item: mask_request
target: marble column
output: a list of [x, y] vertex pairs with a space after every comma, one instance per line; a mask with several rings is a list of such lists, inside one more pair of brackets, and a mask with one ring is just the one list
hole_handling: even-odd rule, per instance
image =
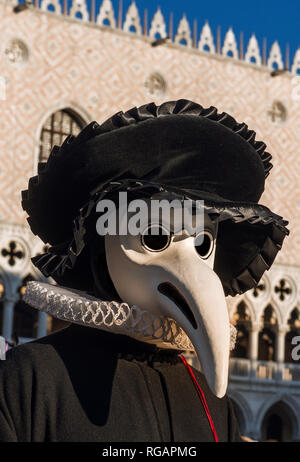
[[251, 325], [250, 335], [249, 356], [251, 363], [251, 368], [250, 375], [252, 378], [256, 378], [257, 361], [258, 355], [258, 343], [259, 333], [260, 327], [258, 323], [256, 323]]
[[250, 339], [249, 358], [254, 361], [256, 361], [258, 357], [258, 347], [259, 329], [259, 325], [257, 324], [252, 324], [250, 332]]
[[43, 337], [47, 335], [47, 313], [40, 311], [39, 310], [38, 317], [38, 323], [37, 336], [38, 338]]
[[285, 354], [285, 337], [288, 330], [288, 326], [280, 326], [278, 329], [276, 339], [276, 354], [275, 358], [277, 365], [276, 378], [278, 381], [282, 381], [283, 377], [284, 366]]
[[276, 361], [280, 363], [283, 363], [285, 358], [285, 338], [288, 328], [288, 326], [280, 326], [277, 333], [276, 340]]
[[14, 309], [15, 305], [20, 297], [17, 295], [13, 296], [4, 298], [3, 305], [3, 318], [2, 335], [6, 340], [11, 341], [13, 331]]

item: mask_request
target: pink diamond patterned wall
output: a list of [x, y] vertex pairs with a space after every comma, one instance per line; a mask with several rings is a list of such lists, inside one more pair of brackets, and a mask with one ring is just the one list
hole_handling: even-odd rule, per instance
[[13, 14], [10, 3], [0, 3], [0, 38], [1, 48], [0, 71], [0, 156], [1, 161], [0, 178], [0, 220], [15, 223], [24, 223], [25, 216], [20, 207], [20, 191], [26, 188], [28, 178], [36, 172], [41, 127], [51, 113], [65, 107], [74, 108], [87, 122], [94, 120], [101, 122], [115, 112], [152, 101], [158, 103], [168, 100], [183, 98], [191, 99], [205, 106], [215, 105], [220, 111], [228, 111], [240, 122], [244, 121], [257, 132], [257, 139], [265, 141], [273, 158], [274, 167], [267, 180], [266, 191], [260, 201], [290, 221], [291, 237], [287, 239], [277, 262], [295, 265], [300, 264], [300, 193], [298, 179], [300, 175], [300, 99], [295, 92], [295, 77], [288, 72], [272, 77], [267, 67], [260, 67], [221, 55], [212, 54], [172, 43], [151, 47], [151, 38], [81, 21], [31, 8], [19, 14]]

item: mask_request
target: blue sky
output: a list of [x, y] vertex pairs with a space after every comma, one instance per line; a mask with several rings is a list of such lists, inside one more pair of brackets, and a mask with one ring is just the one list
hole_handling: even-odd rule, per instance
[[[268, 51], [275, 40], [279, 42], [281, 49], [284, 55], [287, 43], [290, 47], [290, 59], [292, 59], [296, 50], [300, 47], [300, 0], [215, 0], [135, 0], [142, 19], [146, 8], [148, 12], [148, 24], [151, 20], [159, 5], [163, 13], [167, 24], [169, 24], [170, 12], [174, 13], [174, 31], [184, 12], [192, 27], [194, 19], [197, 19], [198, 27], [198, 37], [204, 23], [207, 19], [216, 38], [217, 25], [221, 25], [221, 36], [222, 40], [229, 27], [233, 27], [238, 43], [241, 30], [244, 34], [244, 50], [252, 33], [256, 35], [262, 51], [263, 38], [267, 39]], [[132, 0], [123, 0], [123, 19], [130, 4]], [[117, 17], [119, 0], [112, 0]], [[103, 0], [96, 0], [96, 11]], [[89, 6], [92, 0], [86, 0]], [[70, 7], [72, 0], [67, 0]]]
[[[238, 1], [234, 0], [208, 0], [204, 1], [198, 0], [135, 0], [141, 15], [146, 7], [149, 13], [149, 18], [151, 18], [159, 5], [168, 23], [170, 12], [174, 13], [175, 28], [184, 12], [189, 20], [191, 27], [194, 19], [198, 20], [198, 33], [207, 19], [216, 37], [217, 25], [221, 26], [222, 39], [230, 26], [232, 26], [238, 39], [241, 30], [245, 36], [245, 43], [247, 43], [252, 33], [255, 33], [261, 47], [262, 47], [263, 38], [266, 37], [268, 49], [275, 40], [278, 40], [283, 52], [288, 42], [291, 48], [291, 56], [293, 56], [295, 51], [300, 45], [300, 0], [242, 0]], [[124, 8], [122, 9], [126, 11], [132, 0], [123, 0]], [[114, 7], [117, 11], [118, 4], [118, 0], [113, 0]]]

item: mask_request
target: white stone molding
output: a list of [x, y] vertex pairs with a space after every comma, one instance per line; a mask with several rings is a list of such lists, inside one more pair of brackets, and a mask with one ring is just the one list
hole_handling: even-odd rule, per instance
[[[258, 298], [253, 296], [254, 289], [247, 291], [243, 296], [229, 297], [226, 299], [228, 304], [230, 317], [232, 316], [236, 310], [238, 304], [243, 300], [246, 304], [251, 315], [251, 321], [254, 322], [259, 321], [266, 307], [270, 304], [273, 308], [277, 317], [278, 323], [278, 327], [286, 325], [292, 310], [297, 307], [300, 309], [300, 290], [296, 282], [300, 280], [300, 268], [290, 265], [282, 265], [274, 264], [269, 271], [264, 274], [259, 284], [264, 284], [264, 290], [259, 292]], [[275, 292], [275, 287], [280, 288], [280, 282], [282, 279], [287, 283], [283, 286], [283, 290], [290, 288], [292, 292], [286, 295], [284, 300], [279, 299], [280, 292]]]
[[243, 430], [245, 435], [248, 435], [249, 429], [248, 431], [248, 427], [249, 423], [253, 421], [253, 413], [250, 407], [248, 402], [245, 398], [242, 393], [237, 390], [229, 390], [228, 394], [231, 399], [236, 403], [242, 414], [242, 419], [243, 417], [245, 428], [241, 430]]
[[277, 41], [275, 41], [272, 46], [270, 51], [269, 58], [267, 63], [267, 67], [271, 70], [275, 69], [274, 68], [273, 64], [275, 64], [277, 65], [277, 69], [283, 69], [284, 65], [283, 66], [282, 56], [281, 52], [280, 47]]
[[174, 43], [181, 44], [183, 44], [180, 42], [184, 41], [185, 43], [184, 45], [188, 47], [192, 47], [192, 41], [191, 32], [189, 24], [185, 15], [183, 15], [183, 16], [179, 23], [178, 27], [177, 32], [174, 39]]
[[[10, 341], [13, 332], [14, 314], [15, 305], [20, 299], [19, 289], [23, 284], [24, 279], [28, 276], [32, 276], [33, 279], [40, 281], [53, 283], [54, 281], [50, 278], [47, 280], [33, 264], [31, 261], [31, 257], [43, 252], [45, 245], [40, 239], [32, 234], [28, 226], [23, 225], [0, 222], [0, 272], [1, 282], [4, 286], [3, 301], [3, 316], [2, 331], [0, 334]], [[42, 336], [46, 335], [46, 316], [38, 316], [38, 336]], [[10, 265], [8, 261], [10, 255], [3, 253], [3, 249], [10, 250], [14, 252], [22, 252], [22, 258], [15, 257], [16, 261], [14, 265]], [[9, 248], [9, 242], [14, 242], [17, 246], [13, 249]]]
[[40, 6], [41, 10], [49, 12], [49, 11], [51, 12], [52, 11], [48, 9], [51, 5], [53, 8], [55, 13], [57, 14], [61, 14], [62, 12], [62, 8], [60, 3], [59, 0], [42, 0], [41, 4]]
[[276, 354], [276, 361], [279, 362], [283, 363], [285, 358], [285, 336], [289, 329], [289, 326], [286, 326], [282, 325], [278, 328], [276, 338], [276, 346], [275, 350]]
[[158, 8], [152, 20], [150, 29], [149, 33], [149, 37], [153, 39], [158, 39], [157, 34], [159, 34], [159, 38], [164, 38], [167, 36], [166, 25], [164, 18], [161, 11], [159, 7]]
[[208, 23], [209, 22], [206, 22], [202, 29], [199, 42], [198, 43], [198, 49], [209, 53], [214, 54], [216, 50], [215, 51], [215, 47], [213, 35], [210, 27]]
[[233, 31], [230, 27], [225, 36], [225, 37], [222, 50], [222, 54], [226, 56], [229, 56], [235, 59], [238, 59], [238, 52], [236, 39]]
[[[250, 38], [245, 56], [245, 62], [255, 64], [259, 66], [263, 63], [261, 57], [258, 43], [256, 38], [254, 34], [252, 34], [251, 38]], [[255, 62], [252, 60], [253, 58]]]
[[[300, 279], [300, 268], [292, 265], [274, 264], [269, 271], [264, 274], [259, 284], [264, 286], [264, 290], [259, 290], [257, 298], [253, 295], [254, 289], [251, 290], [240, 296], [226, 298], [229, 310], [229, 315], [232, 320], [239, 303], [244, 300], [250, 315], [251, 322], [249, 334], [249, 356], [252, 361], [257, 360], [259, 332], [263, 327], [262, 320], [263, 313], [269, 304], [272, 307], [277, 320], [276, 333], [276, 363], [284, 363], [285, 341], [285, 336], [289, 329], [288, 321], [292, 311], [296, 308], [300, 310], [300, 289], [297, 283]], [[284, 299], [280, 301], [280, 295], [282, 291]], [[280, 280], [284, 282], [280, 286]], [[286, 289], [289, 289], [287, 294]]]
[[[290, 265], [274, 264], [269, 271], [264, 274], [259, 284], [264, 284], [264, 290], [259, 292], [259, 296], [255, 298], [253, 294], [254, 289], [246, 292], [245, 294], [235, 301], [235, 296], [232, 303], [231, 312], [233, 313], [238, 303], [243, 299], [249, 308], [252, 306], [258, 320], [260, 319], [266, 307], [270, 304], [273, 308], [276, 314], [278, 322], [278, 327], [286, 325], [292, 310], [297, 307], [300, 308], [300, 290], [298, 282], [300, 279], [300, 268], [295, 266]], [[280, 281], [285, 280], [285, 284], [282, 288], [284, 292], [286, 288], [291, 288], [291, 294], [286, 294], [283, 292], [285, 296], [284, 300], [280, 300], [280, 291], [275, 292], [275, 287], [280, 288]]]
[[69, 13], [69, 16], [74, 18], [76, 19], [80, 19], [75, 15], [78, 13], [82, 14], [81, 15], [81, 19], [84, 21], [89, 21], [89, 14], [85, 0], [73, 0], [72, 2], [72, 6]]
[[[124, 31], [129, 32], [133, 32], [141, 35], [142, 33], [142, 29], [140, 21], [140, 18], [137, 7], [134, 0], [133, 1], [127, 11], [123, 28]], [[131, 28], [134, 28], [134, 31], [131, 30]]]
[[276, 301], [279, 306], [292, 306], [296, 302], [297, 294], [297, 285], [296, 281], [292, 279], [289, 275], [281, 275], [279, 274], [275, 280], [274, 278], [273, 285], [273, 292], [272, 296]]
[[247, 300], [251, 300], [254, 306], [264, 304], [266, 300], [270, 297], [271, 289], [271, 284], [269, 279], [267, 273], [265, 273], [259, 282], [256, 288], [250, 290], [246, 293], [247, 295]]
[[295, 75], [299, 75], [300, 69], [300, 47], [296, 52], [294, 58], [292, 67], [291, 72], [291, 73]]
[[[111, 0], [103, 0], [102, 4], [100, 8], [99, 13], [97, 17], [97, 21], [96, 21], [98, 25], [107, 25], [110, 27], [114, 28], [116, 27], [116, 23], [113, 6]], [[104, 24], [104, 20], [109, 22], [109, 24]]]
[[258, 322], [259, 322], [259, 318], [257, 318], [257, 313], [254, 305], [251, 299], [246, 299], [245, 295], [237, 295], [239, 296], [231, 297], [227, 297], [226, 300], [228, 308], [230, 318], [232, 318], [237, 309], [238, 306], [240, 302], [244, 301], [246, 305], [249, 312], [251, 322], [251, 326], [252, 325]]
[[258, 357], [259, 337], [259, 332], [261, 328], [260, 322], [254, 322], [256, 323], [251, 323], [251, 325], [249, 333], [249, 352], [248, 350], [249, 357], [252, 361], [256, 361]]
[[[38, 237], [32, 234], [28, 226], [0, 222], [0, 264], [1, 280], [5, 287], [5, 296], [13, 297], [17, 288], [26, 276], [31, 275], [38, 280], [46, 280], [34, 266], [31, 261], [31, 257], [35, 256], [37, 253], [42, 252], [45, 245]], [[12, 241], [16, 243], [16, 247], [11, 249], [9, 245]], [[22, 252], [22, 257], [14, 256], [15, 252]], [[14, 257], [14, 263], [12, 266], [9, 262], [9, 258]], [[6, 251], [3, 256], [3, 250], [7, 250]]]

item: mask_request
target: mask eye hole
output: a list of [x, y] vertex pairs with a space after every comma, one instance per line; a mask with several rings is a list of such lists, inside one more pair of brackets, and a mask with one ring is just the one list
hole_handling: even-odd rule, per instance
[[165, 250], [169, 245], [172, 239], [171, 235], [166, 234], [166, 231], [161, 226], [157, 225], [152, 225], [147, 228], [141, 236], [141, 243], [143, 247], [149, 251], [155, 252], [159, 252]]
[[[195, 249], [202, 259], [208, 259], [212, 252], [214, 248], [214, 239], [211, 233], [207, 231], [204, 232], [199, 234], [195, 239]], [[199, 244], [196, 243], [199, 242]]]

